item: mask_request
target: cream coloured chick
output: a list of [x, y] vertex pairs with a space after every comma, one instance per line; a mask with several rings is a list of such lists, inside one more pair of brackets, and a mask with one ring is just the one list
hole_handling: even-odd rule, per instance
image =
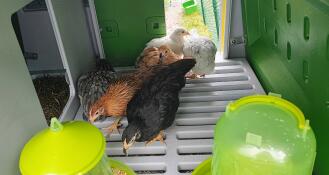
[[186, 29], [182, 28], [176, 28], [172, 33], [168, 35], [161, 38], [157, 38], [153, 39], [146, 44], [146, 48], [155, 47], [159, 48], [159, 47], [163, 45], [167, 45], [173, 52], [181, 57], [183, 56], [183, 48], [184, 44], [185, 36], [189, 35], [189, 33]]

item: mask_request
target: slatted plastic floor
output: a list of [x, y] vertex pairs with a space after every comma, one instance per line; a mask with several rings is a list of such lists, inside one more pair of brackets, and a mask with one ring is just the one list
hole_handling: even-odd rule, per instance
[[[121, 138], [119, 133], [112, 134], [111, 138], [107, 138], [107, 144], [106, 151], [109, 156], [124, 162], [135, 170], [139, 174], [185, 175], [190, 174], [197, 165], [211, 155], [213, 139], [214, 129], [216, 122], [220, 116], [225, 110], [227, 104], [230, 102], [245, 96], [255, 94], [263, 94], [264, 92], [254, 73], [245, 59], [236, 59], [232, 60], [220, 60], [216, 65], [216, 70], [214, 74], [205, 76], [206, 78], [191, 80], [187, 80], [187, 84], [180, 94], [180, 106], [177, 113], [175, 122], [172, 127], [165, 131], [166, 137], [166, 145], [158, 142], [146, 147], [144, 143], [137, 143], [130, 148], [128, 157], [123, 156]], [[99, 128], [103, 128], [111, 124], [112, 120], [108, 120], [94, 124]], [[81, 108], [76, 117], [77, 120], [81, 120]], [[123, 121], [124, 127], [128, 124], [125, 118]]]

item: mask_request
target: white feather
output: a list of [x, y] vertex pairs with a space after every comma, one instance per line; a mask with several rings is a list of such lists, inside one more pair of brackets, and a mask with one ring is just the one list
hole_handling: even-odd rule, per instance
[[214, 43], [209, 39], [208, 38], [195, 35], [192, 36], [188, 38], [187, 38], [184, 44], [183, 52], [185, 57], [191, 57], [195, 59], [197, 63], [196, 64], [194, 68], [192, 68], [193, 73], [200, 74], [198, 75], [206, 74], [210, 74], [214, 72], [215, 66], [215, 57], [217, 50], [217, 49]]
[[[183, 54], [184, 36], [185, 35], [189, 32], [188, 31], [182, 28], [177, 28], [169, 35], [165, 36], [161, 38], [157, 38], [153, 39], [149, 42], [146, 44], [146, 48], [154, 47], [158, 47], [157, 48], [163, 45], [167, 45], [173, 52], [179, 55], [181, 55]], [[185, 34], [181, 32], [186, 32]]]

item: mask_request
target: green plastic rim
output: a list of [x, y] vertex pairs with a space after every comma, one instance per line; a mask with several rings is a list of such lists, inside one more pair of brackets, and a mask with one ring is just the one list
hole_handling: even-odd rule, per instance
[[300, 109], [290, 102], [281, 98], [276, 95], [277, 96], [269, 95], [252, 95], [254, 96], [250, 96], [244, 97], [228, 105], [227, 110], [228, 112], [236, 110], [238, 108], [243, 105], [250, 103], [255, 103], [259, 102], [264, 103], [269, 103], [276, 104], [276, 105], [288, 110], [289, 111], [294, 115], [298, 122], [298, 127], [301, 129], [306, 129], [304, 128], [309, 126], [306, 123], [304, 115]]
[[195, 168], [195, 169], [192, 173], [192, 175], [211, 175], [211, 168], [212, 160], [212, 156], [210, 157], [197, 166], [197, 168]]
[[121, 162], [120, 161], [109, 158], [109, 165], [113, 168], [115, 168], [123, 171], [126, 172], [127, 175], [136, 175], [136, 173], [128, 166]]

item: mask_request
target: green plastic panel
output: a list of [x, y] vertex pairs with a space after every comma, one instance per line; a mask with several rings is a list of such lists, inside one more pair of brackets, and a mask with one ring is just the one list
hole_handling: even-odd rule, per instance
[[242, 0], [243, 4], [244, 22], [244, 27], [247, 38], [247, 52], [248, 58], [266, 90], [282, 94], [283, 97], [295, 103], [305, 114], [310, 120], [316, 136], [318, 145], [317, 151], [317, 157], [314, 170], [317, 175], [329, 174], [329, 141], [328, 137], [329, 111], [329, 9], [329, 0]]
[[107, 59], [108, 59], [116, 66], [129, 66], [134, 65], [136, 58], [144, 48], [146, 43], [153, 38], [162, 36], [166, 34], [165, 18], [164, 11], [164, 0], [145, 0], [141, 1], [121, 0], [95, 0], [95, 4], [97, 16], [100, 28], [104, 51]]

